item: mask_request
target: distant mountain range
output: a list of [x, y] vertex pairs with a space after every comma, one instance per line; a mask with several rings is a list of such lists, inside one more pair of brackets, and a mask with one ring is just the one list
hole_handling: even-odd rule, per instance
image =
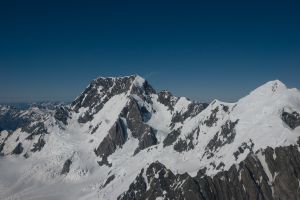
[[215, 100], [209, 103], [192, 101], [187, 98], [174, 96], [168, 91], [157, 92], [146, 80], [138, 75], [122, 77], [100, 77], [92, 81], [84, 91], [70, 104], [46, 102], [32, 105], [0, 105], [0, 199], [60, 199], [145, 200], [173, 199], [202, 200], [251, 200], [262, 199], [271, 200], [300, 199], [300, 155], [299, 151], [300, 139], [300, 91], [296, 89], [289, 89], [281, 82], [277, 80], [266, 83], [235, 103], [228, 103]]
[[36, 101], [38, 102], [26, 103], [28, 102], [12, 103], [0, 103], [0, 104], [2, 107], [5, 106], [12, 108], [13, 108], [21, 110], [28, 109], [31, 107], [37, 107], [41, 109], [55, 109], [55, 107], [60, 106], [65, 106], [69, 104], [70, 102], [52, 101]]

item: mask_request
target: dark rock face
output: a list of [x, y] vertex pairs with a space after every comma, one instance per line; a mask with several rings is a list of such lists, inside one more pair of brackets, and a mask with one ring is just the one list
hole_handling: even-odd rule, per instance
[[235, 137], [236, 132], [235, 131], [235, 127], [239, 120], [234, 121], [236, 122], [232, 122], [229, 120], [221, 127], [221, 131], [220, 136], [221, 136], [226, 139], [226, 143], [228, 144], [232, 143]]
[[174, 145], [174, 150], [178, 152], [188, 151], [194, 148], [194, 146], [193, 142], [194, 138], [193, 133], [189, 134], [185, 139], [186, 140], [184, 140], [180, 138], [178, 142]]
[[139, 200], [146, 199], [144, 196], [146, 192], [147, 188], [147, 185], [145, 180], [143, 177], [144, 169], [142, 169], [142, 170], [138, 177], [136, 178], [134, 183], [133, 183], [129, 186], [129, 190], [125, 193], [118, 197], [118, 200]]
[[101, 161], [97, 161], [98, 165], [101, 166], [105, 166], [103, 165], [110, 167], [112, 167], [112, 164], [108, 162], [108, 161], [107, 157], [103, 157]]
[[156, 92], [154, 88], [150, 85], [148, 81], [145, 81], [143, 85], [144, 90], [146, 95], [155, 94], [156, 94]]
[[102, 158], [105, 157], [106, 158], [113, 153], [114, 153], [117, 148], [122, 146], [125, 142], [127, 138], [127, 133], [126, 128], [123, 123], [122, 119], [119, 119], [113, 126], [109, 131], [109, 133], [103, 140], [95, 151], [96, 155], [102, 157]]
[[108, 185], [115, 179], [115, 175], [112, 175], [109, 177], [108, 178], [104, 184], [105, 185], [101, 186], [101, 189], [106, 187]]
[[31, 140], [37, 135], [41, 135], [48, 134], [47, 130], [44, 124], [45, 123], [39, 122], [37, 123], [28, 124], [27, 126], [22, 127], [22, 131], [25, 132], [29, 133], [30, 135], [25, 139], [30, 140]]
[[149, 132], [150, 128], [147, 124], [144, 123], [144, 119], [143, 114], [147, 111], [142, 111], [139, 106], [137, 102], [133, 99], [131, 99], [128, 104], [124, 109], [121, 114], [121, 116], [125, 118], [127, 123], [128, 128], [131, 130], [132, 134], [132, 136], [136, 138], [140, 138], [144, 133]]
[[30, 150], [33, 152], [41, 151], [41, 150], [44, 146], [46, 144], [42, 136], [40, 136], [37, 143], [33, 144], [33, 149]]
[[131, 98], [131, 99], [128, 104], [124, 109], [121, 114], [122, 117], [126, 119], [127, 125], [131, 132], [133, 137], [138, 138], [139, 140], [139, 144], [137, 148], [134, 153], [134, 155], [140, 152], [140, 151], [149, 147], [157, 144], [156, 131], [148, 125], [145, 122], [150, 118], [148, 110], [144, 107], [140, 107], [136, 101], [135, 99]]
[[139, 140], [139, 144], [137, 149], [135, 150], [134, 154], [136, 154], [140, 152], [142, 150], [154, 145], [158, 144], [158, 142], [156, 136], [156, 132], [153, 128], [149, 128], [149, 132], [144, 133], [142, 137]]
[[281, 116], [282, 119], [291, 129], [295, 129], [296, 127], [300, 126], [300, 114], [294, 111], [295, 112], [290, 113], [283, 111], [282, 115]]
[[267, 164], [268, 164], [269, 168], [274, 180], [273, 186], [274, 194], [275, 199], [299, 199], [300, 197], [299, 184], [300, 170], [299, 166], [300, 162], [300, 157], [298, 147], [294, 146], [287, 147], [281, 147], [273, 149], [268, 147], [265, 152], [264, 152]]
[[212, 152], [214, 152], [220, 147], [224, 146], [224, 145], [232, 143], [234, 139], [236, 134], [235, 129], [235, 127], [238, 122], [238, 120], [234, 122], [231, 122], [229, 119], [225, 124], [221, 126], [221, 131], [216, 133], [212, 140], [210, 140], [206, 148], [206, 154], [212, 154]]
[[168, 109], [172, 111], [174, 110], [174, 106], [176, 102], [178, 99], [173, 96], [169, 91], [165, 90], [164, 90], [159, 93], [158, 94], [158, 100], [159, 102], [167, 107], [168, 107]]
[[131, 93], [132, 95], [136, 95], [142, 99], [144, 101], [148, 103], [152, 103], [152, 101], [150, 95], [152, 94], [156, 94], [156, 92], [148, 82], [149, 81], [146, 81], [144, 82], [142, 87], [138, 87], [134, 86], [131, 88]]
[[5, 143], [1, 143], [0, 146], [0, 156], [3, 156], [2, 150], [3, 150]]
[[71, 159], [67, 159], [64, 164], [61, 172], [61, 175], [64, 175], [69, 173], [71, 164], [72, 164], [72, 160]]
[[[263, 155], [263, 157], [253, 153], [249, 154], [245, 160], [240, 163], [238, 167], [234, 165], [227, 171], [218, 172], [214, 177], [209, 177], [205, 175], [205, 170], [200, 170], [195, 178], [187, 174], [179, 175], [175, 175], [163, 165], [157, 162], [150, 165], [146, 171], [143, 169], [140, 174], [130, 186], [128, 190], [118, 198], [119, 200], [136, 199], [155, 199], [158, 197], [163, 197], [163, 199], [175, 199], [224, 200], [272, 200], [295, 199], [300, 199], [299, 183], [300, 173], [300, 154], [297, 146], [290, 146], [286, 147], [278, 147], [274, 149], [268, 148], [258, 153]], [[144, 177], [148, 178], [145, 181]]]
[[55, 119], [61, 122], [65, 125], [67, 125], [67, 121], [69, 117], [70, 119], [69, 110], [66, 108], [61, 106], [61, 107], [56, 108], [56, 110], [54, 116]]
[[189, 117], [194, 117], [204, 110], [205, 109], [207, 108], [208, 104], [206, 103], [192, 102], [192, 103], [188, 105], [188, 111], [184, 113], [184, 118], [187, 119]]
[[11, 132], [8, 132], [7, 136], [6, 136], [2, 142], [0, 144], [0, 156], [3, 156], [4, 154], [3, 155], [2, 151], [5, 145], [5, 143], [12, 134]]
[[209, 118], [204, 121], [204, 124], [206, 124], [206, 126], [211, 127], [216, 123], [218, 119], [217, 120], [216, 115], [219, 110], [219, 109], [217, 106], [215, 109], [211, 111], [211, 114]]
[[111, 165], [106, 161], [108, 156], [115, 152], [116, 149], [123, 146], [127, 139], [127, 128], [130, 130], [133, 137], [139, 139], [139, 144], [137, 148], [134, 153], [134, 155], [138, 153], [142, 150], [157, 144], [156, 131], [144, 122], [147, 120], [148, 111], [144, 107], [140, 107], [138, 103], [134, 98], [130, 98], [130, 99], [126, 106], [122, 111], [120, 115], [118, 122], [112, 127], [108, 135], [104, 139], [99, 146], [95, 151], [96, 155], [102, 157], [103, 160], [99, 162], [98, 161], [99, 165]]
[[81, 123], [85, 123], [89, 121], [93, 120], [93, 114], [89, 113], [90, 112], [86, 112], [78, 118], [78, 122]]
[[224, 112], [228, 112], [229, 111], [229, 107], [224, 105], [222, 105], [223, 110]]
[[171, 123], [171, 128], [174, 128], [175, 124], [181, 122], [179, 123], [183, 123], [186, 119], [190, 117], [194, 117], [204, 110], [208, 105], [207, 103], [206, 103], [193, 102], [189, 104], [188, 107], [187, 111], [183, 113], [180, 113], [176, 112], [172, 118]]
[[[120, 196], [117, 200], [128, 200], [126, 199], [135, 200], [142, 200], [147, 199], [152, 200], [156, 200], [156, 198], [160, 197], [164, 199], [172, 199], [176, 200], [187, 199], [195, 199], [195, 200], [199, 199], [200, 194], [201, 193], [197, 192], [198, 186], [196, 182], [187, 174], [179, 175], [175, 175], [163, 165], [159, 162], [155, 162], [150, 165], [146, 171], [143, 169], [140, 174], [136, 179], [130, 186], [128, 191]], [[147, 184], [149, 185], [149, 189], [147, 189]], [[147, 181], [143, 178], [146, 177]]]
[[290, 146], [288, 147], [279, 147], [274, 149], [268, 148], [263, 152], [266, 164], [270, 172], [272, 177], [268, 177], [268, 173], [264, 168], [262, 163], [256, 155], [251, 154], [244, 161], [239, 164], [239, 171], [234, 166], [229, 169], [229, 171], [218, 173], [213, 179], [202, 174], [198, 174], [196, 178], [205, 197], [205, 199], [260, 199], [270, 199], [274, 200], [285, 199], [299, 199], [300, 195], [298, 188], [299, 184], [298, 182], [299, 174], [300, 155], [296, 146]]
[[179, 129], [175, 129], [177, 130], [174, 130], [170, 133], [168, 134], [166, 138], [165, 138], [163, 142], [163, 146], [166, 147], [172, 145], [177, 139], [181, 132], [181, 130]]
[[97, 124], [93, 129], [92, 127], [91, 134], [93, 134], [97, 131], [99, 127], [102, 123], [101, 121], [99, 124]]
[[249, 152], [253, 153], [253, 150], [254, 144], [250, 138], [250, 141], [246, 143], [245, 142], [243, 143], [242, 144], [239, 148], [238, 146], [238, 150], [235, 152], [234, 153], [234, 154], [236, 161], [241, 153], [242, 155], [245, 151], [246, 150], [247, 150], [248, 148]]
[[12, 152], [12, 154], [14, 154], [18, 155], [22, 153], [23, 151], [22, 143], [18, 143], [18, 144]]

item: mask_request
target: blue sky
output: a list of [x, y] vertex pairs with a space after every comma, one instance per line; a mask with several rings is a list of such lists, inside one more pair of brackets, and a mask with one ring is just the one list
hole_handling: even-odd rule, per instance
[[226, 101], [235, 101], [268, 80], [281, 79], [287, 86], [300, 88], [300, 3], [296, 1], [267, 1], [263, 0], [239, 1], [121, 1], [14, 1], [0, 1], [0, 22], [1, 26], [0, 37], [0, 102], [16, 102], [50, 100], [58, 100], [71, 101], [84, 89], [91, 80], [99, 76], [119, 76], [133, 74], [138, 74], [146, 78], [158, 90], [167, 89], [176, 95], [189, 97], [196, 100], [208, 101], [216, 98]]

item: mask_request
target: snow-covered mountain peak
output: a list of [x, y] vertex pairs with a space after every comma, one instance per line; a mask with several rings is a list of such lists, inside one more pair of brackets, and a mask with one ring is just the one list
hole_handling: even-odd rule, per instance
[[136, 86], [140, 86], [141, 88], [146, 80], [142, 77], [138, 75], [128, 75], [130, 76], [126, 76], [110, 77], [103, 77], [101, 76], [97, 78], [92, 81], [92, 84], [95, 83], [95, 85], [101, 88], [101, 87], [105, 87], [102, 85], [106, 82], [110, 81], [117, 84], [120, 83], [126, 84], [127, 83], [134, 84]]
[[93, 80], [85, 90], [72, 104], [72, 109], [76, 112], [83, 112], [83, 115], [80, 116], [79, 120], [82, 124], [93, 119], [93, 115], [99, 112], [105, 105], [108, 102], [113, 98], [117, 98], [117, 96], [123, 96], [128, 98], [132, 95], [137, 95], [142, 99], [146, 99], [146, 96], [156, 92], [148, 83], [145, 79], [137, 75], [130, 75], [132, 76], [114, 77], [99, 77]]
[[172, 94], [170, 91], [169, 91], [165, 89], [159, 92], [160, 95], [163, 95], [164, 98], [166, 98], [173, 95]]
[[297, 104], [297, 103], [300, 93], [299, 91], [292, 89], [288, 89], [285, 84], [278, 80], [274, 80], [276, 81], [270, 81], [266, 83], [254, 90], [248, 95], [242, 98], [237, 102], [237, 106], [242, 108], [242, 110], [248, 107], [251, 107], [252, 112], [255, 112], [263, 109], [264, 111], [269, 110], [273, 112], [277, 112], [278, 109], [282, 109], [286, 104]]
[[251, 92], [250, 95], [257, 96], [268, 96], [279, 95], [287, 91], [288, 90], [285, 84], [278, 80], [273, 80], [275, 81], [270, 81], [264, 84]]
[[137, 86], [142, 87], [144, 84], [146, 80], [142, 77], [138, 75], [132, 75], [135, 77], [134, 81], [134, 85]]

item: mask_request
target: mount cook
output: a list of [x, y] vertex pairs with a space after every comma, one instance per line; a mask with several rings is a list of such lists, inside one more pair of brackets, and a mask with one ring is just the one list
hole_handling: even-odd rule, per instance
[[224, 200], [257, 199], [265, 200], [300, 199], [300, 91], [296, 89], [289, 89], [281, 82], [277, 80], [266, 83], [235, 103], [227, 103], [215, 100], [208, 104], [189, 100], [184, 97], [176, 97], [167, 91], [156, 92], [146, 80], [138, 75], [123, 77], [100, 77], [92, 81], [84, 91], [68, 106], [59, 105], [49, 108], [32, 107], [24, 109], [20, 109], [5, 105], [0, 106], [0, 199], [69, 199], [138, 200], [147, 199], [152, 200], [167, 199]]

